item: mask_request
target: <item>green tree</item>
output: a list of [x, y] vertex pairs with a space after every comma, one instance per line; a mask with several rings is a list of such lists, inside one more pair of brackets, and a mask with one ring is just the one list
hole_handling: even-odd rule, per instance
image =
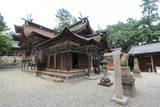
[[107, 40], [108, 38], [109, 45], [113, 48], [117, 48], [121, 47], [126, 51], [128, 51], [131, 46], [137, 44], [137, 40], [134, 39], [137, 39], [132, 37], [136, 37], [137, 31], [138, 33], [137, 29], [139, 25], [137, 24], [139, 24], [138, 21], [133, 19], [129, 18], [126, 23], [120, 22], [116, 23], [118, 24], [112, 25], [107, 26], [106, 31], [108, 35]]
[[107, 38], [111, 47], [114, 48], [122, 47], [122, 48], [126, 53], [132, 46], [136, 45], [140, 45], [145, 44], [152, 43], [160, 41], [160, 24], [158, 24], [160, 17], [159, 19], [158, 10], [158, 0], [142, 0], [142, 4], [141, 7], [143, 8], [142, 15], [143, 13], [143, 17], [139, 20], [135, 20], [131, 18], [128, 19], [126, 23], [120, 22], [116, 23], [118, 24], [107, 26], [108, 27], [104, 30], [108, 33], [108, 38]]
[[150, 22], [146, 24], [152, 24], [152, 22], [157, 20], [158, 18], [159, 20], [158, 9], [158, 4], [159, 0], [142, 0], [142, 5], [139, 6], [143, 8], [142, 15], [143, 13], [143, 18], [147, 18], [149, 21]]
[[10, 39], [8, 35], [7, 37], [7, 34], [5, 32], [8, 28], [5, 23], [4, 20], [3, 16], [0, 14], [0, 55], [2, 55], [6, 52], [9, 51], [10, 47], [11, 49], [11, 44], [9, 42]]
[[158, 12], [158, 4], [159, 0], [142, 0], [142, 5], [140, 5], [143, 9], [142, 13], [143, 15], [142, 19], [140, 21], [141, 25], [141, 29], [140, 29], [142, 34], [145, 34], [144, 41], [142, 42], [146, 43], [149, 43], [158, 42], [160, 38], [158, 37], [160, 36], [159, 29], [158, 29], [160, 26], [159, 24], [157, 24], [160, 20], [160, 18]]
[[56, 15], [56, 19], [58, 23], [58, 26], [54, 29], [57, 31], [61, 31], [66, 27], [68, 27], [73, 24], [77, 22], [77, 20], [73, 15], [72, 17], [71, 13], [63, 8], [59, 9], [58, 8]]

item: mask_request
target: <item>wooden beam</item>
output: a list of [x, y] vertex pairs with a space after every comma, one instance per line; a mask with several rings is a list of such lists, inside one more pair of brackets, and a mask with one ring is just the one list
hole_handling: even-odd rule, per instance
[[87, 65], [88, 63], [87, 67], [88, 65], [87, 72], [88, 78], [90, 75], [90, 64], [91, 66], [90, 62], [91, 64], [90, 60], [90, 56], [88, 52], [88, 47], [86, 47], [85, 50], [87, 54]]

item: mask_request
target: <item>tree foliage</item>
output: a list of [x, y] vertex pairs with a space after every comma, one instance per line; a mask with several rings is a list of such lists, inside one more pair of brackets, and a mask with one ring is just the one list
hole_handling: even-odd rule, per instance
[[6, 52], [11, 48], [11, 44], [9, 42], [10, 39], [8, 35], [7, 37], [7, 34], [3, 32], [6, 31], [8, 29], [4, 21], [4, 19], [2, 15], [0, 13], [0, 55], [2, 55]]
[[140, 45], [145, 44], [152, 43], [160, 41], [160, 25], [158, 24], [160, 20], [158, 13], [158, 0], [142, 0], [142, 5], [139, 5], [143, 8], [142, 15], [143, 13], [143, 17], [139, 20], [135, 20], [131, 18], [128, 19], [126, 23], [120, 22], [114, 25], [109, 25], [105, 30], [108, 34], [108, 38], [107, 38], [109, 43], [112, 48], [115, 48], [122, 47], [123, 50], [127, 52], [132, 46], [136, 45]]
[[56, 15], [56, 19], [58, 23], [58, 26], [54, 29], [57, 31], [61, 31], [66, 27], [68, 27], [73, 24], [77, 22], [77, 20], [73, 15], [72, 17], [71, 13], [63, 8], [59, 9], [58, 8]]

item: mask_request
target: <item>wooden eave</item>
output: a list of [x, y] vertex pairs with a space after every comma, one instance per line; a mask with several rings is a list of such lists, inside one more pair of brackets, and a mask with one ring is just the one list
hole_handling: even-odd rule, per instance
[[86, 45], [90, 43], [96, 44], [95, 43], [97, 44], [97, 42], [93, 40], [88, 40], [83, 37], [79, 36], [76, 35], [66, 28], [58, 35], [56, 35], [58, 36], [54, 38], [44, 42], [36, 46], [37, 47], [41, 48], [44, 47], [48, 47], [52, 45], [56, 44], [63, 41], [70, 40], [78, 43], [82, 45]]
[[30, 21], [26, 20], [25, 21], [25, 25], [35, 27], [39, 29], [41, 29], [54, 34], [57, 34], [57, 32], [53, 30], [43, 26]]
[[32, 37], [30, 36], [35, 36], [39, 38], [45, 39], [46, 40], [50, 39], [50, 38], [46, 36], [39, 33], [33, 31], [32, 33], [27, 36], [27, 38]]
[[23, 32], [23, 26], [19, 26], [15, 25], [14, 26], [16, 33], [20, 33]]
[[28, 36], [26, 38], [30, 44], [31, 43], [33, 44], [31, 45], [35, 45], [34, 46], [43, 42], [50, 39], [50, 38], [35, 32], [33, 32]]

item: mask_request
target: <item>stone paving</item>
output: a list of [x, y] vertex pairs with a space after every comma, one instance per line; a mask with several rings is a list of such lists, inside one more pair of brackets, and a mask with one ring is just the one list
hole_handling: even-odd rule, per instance
[[[36, 77], [32, 75], [33, 74], [27, 72], [21, 71], [18, 69], [0, 69], [0, 107], [121, 107], [121, 105], [115, 103], [110, 101], [114, 93], [114, 85], [110, 87], [106, 87], [98, 85], [99, 79], [93, 80], [83, 80], [71, 82], [57, 83], [53, 81], [40, 78], [41, 77]], [[142, 78], [136, 78], [136, 97], [129, 97], [128, 107], [156, 107], [160, 106], [160, 74], [148, 73], [142, 73]], [[109, 72], [110, 76], [113, 82], [113, 72]]]

